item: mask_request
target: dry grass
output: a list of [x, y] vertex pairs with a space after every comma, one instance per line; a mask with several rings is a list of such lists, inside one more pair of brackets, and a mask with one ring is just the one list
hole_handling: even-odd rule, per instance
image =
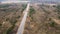
[[[60, 28], [60, 25], [56, 23], [56, 21], [54, 21], [52, 18], [54, 18], [57, 19], [58, 14], [56, 14], [56, 12], [54, 11], [55, 8], [49, 7], [49, 8], [44, 6], [40, 6], [40, 5], [34, 5], [33, 3], [32, 6], [35, 11], [35, 13], [31, 14], [31, 17], [29, 15], [26, 22], [25, 29], [24, 29], [24, 34], [60, 34], [60, 29], [59, 28]], [[31, 17], [33, 17], [31, 18]], [[33, 18], [33, 20], [32, 19]], [[48, 12], [49, 12], [49, 13]], [[59, 23], [59, 22], [58, 22]]]
[[26, 4], [3, 4], [5, 5], [1, 5], [0, 8], [0, 34], [16, 34], [18, 27], [20, 24], [21, 19], [23, 15], [23, 13], [21, 12], [24, 7], [25, 10], [26, 6], [25, 7], [21, 6]]

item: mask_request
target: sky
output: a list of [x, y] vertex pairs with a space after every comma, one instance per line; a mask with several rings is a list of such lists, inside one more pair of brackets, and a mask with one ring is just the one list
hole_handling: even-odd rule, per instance
[[19, 0], [0, 0], [1, 1], [21, 1]]
[[[35, 1], [60, 1], [60, 0], [32, 0]], [[0, 0], [1, 1], [22, 1], [20, 0]]]

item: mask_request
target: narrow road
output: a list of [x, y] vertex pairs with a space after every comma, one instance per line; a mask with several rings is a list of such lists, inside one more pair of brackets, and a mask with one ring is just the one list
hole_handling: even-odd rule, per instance
[[20, 25], [18, 29], [17, 34], [23, 34], [25, 24], [27, 16], [30, 6], [29, 2], [27, 5], [27, 8], [23, 11], [24, 13], [23, 12], [24, 15]]

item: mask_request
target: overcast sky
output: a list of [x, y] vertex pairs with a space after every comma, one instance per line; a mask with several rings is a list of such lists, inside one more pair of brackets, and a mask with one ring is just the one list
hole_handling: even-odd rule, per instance
[[[60, 1], [60, 0], [38, 0], [38, 1], [55, 1]], [[0, 0], [1, 1], [22, 1], [20, 0]], [[37, 1], [35, 0], [32, 1]]]
[[19, 0], [0, 0], [1, 1], [21, 1]]

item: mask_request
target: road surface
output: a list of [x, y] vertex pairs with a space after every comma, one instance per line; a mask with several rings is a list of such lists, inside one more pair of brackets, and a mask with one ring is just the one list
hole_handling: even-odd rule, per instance
[[30, 6], [29, 2], [27, 5], [27, 8], [23, 11], [24, 13], [23, 12], [24, 15], [20, 25], [18, 29], [17, 34], [23, 34], [25, 24], [27, 16]]

